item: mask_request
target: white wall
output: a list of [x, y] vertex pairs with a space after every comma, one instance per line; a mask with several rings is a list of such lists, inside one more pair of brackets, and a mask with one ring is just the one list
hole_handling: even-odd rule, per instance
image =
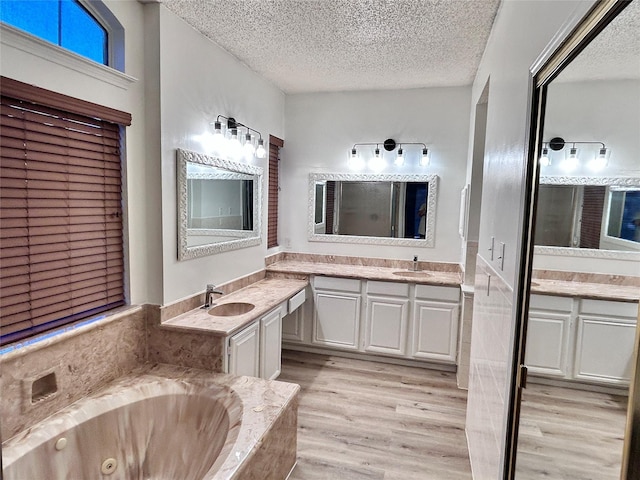
[[[640, 80], [610, 80], [606, 81], [572, 82], [552, 82], [549, 87], [545, 115], [544, 141], [560, 136], [566, 140], [601, 141], [611, 150], [608, 166], [602, 171], [591, 171], [588, 163], [597, 153], [599, 145], [578, 144], [581, 164], [575, 171], [567, 172], [561, 166], [569, 145], [557, 152], [550, 151], [551, 165], [541, 167], [541, 175], [556, 176], [629, 176], [640, 177]], [[640, 254], [636, 260], [621, 260], [589, 256], [549, 255], [536, 253], [534, 257], [534, 268], [620, 275], [640, 275]]]
[[[559, 1], [549, 2], [527, 1], [504, 1], [501, 5], [472, 89], [472, 106], [478, 103], [484, 88], [490, 78], [479, 244], [476, 274], [469, 387], [466, 429], [474, 480], [502, 478], [502, 465], [509, 397], [510, 362], [512, 351], [515, 305], [523, 220], [524, 179], [530, 116], [531, 91], [530, 68], [566, 20], [573, 14], [584, 15], [593, 1]], [[491, 237], [495, 237], [496, 245], [505, 244], [504, 267], [500, 268], [499, 254], [491, 257], [489, 250]]]
[[146, 6], [159, 30], [159, 97], [149, 94], [148, 101], [159, 103], [161, 138], [160, 158], [156, 158], [156, 167], [161, 171], [162, 202], [154, 207], [162, 212], [162, 236], [154, 241], [162, 242], [162, 304], [168, 303], [204, 290], [207, 283], [217, 284], [264, 268], [264, 258], [266, 253], [267, 159], [256, 160], [256, 164], [266, 169], [263, 187], [263, 228], [261, 245], [180, 262], [177, 259], [176, 158], [176, 148], [204, 152], [195, 137], [206, 131], [217, 115], [232, 116], [262, 133], [267, 142], [269, 133], [284, 139], [284, 94], [274, 86], [258, 76], [235, 58], [196, 31], [160, 4], [151, 4]]
[[[458, 230], [460, 193], [465, 181], [467, 150], [470, 88], [464, 87], [407, 90], [327, 93], [287, 95], [285, 115], [287, 137], [282, 154], [281, 170], [280, 237], [281, 245], [288, 250], [299, 252], [390, 258], [410, 259], [416, 254], [424, 261], [460, 262], [460, 241]], [[417, 158], [408, 158], [404, 167], [394, 167], [390, 156], [387, 168], [380, 173], [408, 173], [435, 174], [439, 176], [439, 187], [434, 248], [423, 248], [312, 242], [307, 240], [309, 173], [354, 173], [347, 165], [349, 151], [355, 143], [381, 142], [390, 137], [398, 142], [423, 142], [429, 147], [431, 154], [431, 165], [425, 169], [416, 165]], [[374, 173], [365, 168], [359, 173]]]
[[144, 28], [143, 7], [140, 3], [105, 0], [106, 5], [118, 19], [126, 31], [125, 54], [125, 73], [138, 79], [127, 87], [123, 88], [90, 75], [85, 69], [61, 65], [52, 53], [33, 48], [31, 42], [23, 43], [18, 47], [6, 45], [7, 38], [3, 32], [0, 54], [0, 71], [4, 76], [63, 94], [128, 112], [132, 114], [132, 125], [126, 129], [126, 158], [124, 166], [126, 185], [124, 196], [126, 207], [125, 225], [128, 224], [129, 292], [131, 303], [144, 303], [153, 298], [153, 265], [160, 264], [160, 245], [149, 240], [160, 234], [149, 215], [147, 198], [160, 186], [151, 183], [147, 176], [150, 162], [146, 152], [144, 86], [145, 71], [144, 58]]

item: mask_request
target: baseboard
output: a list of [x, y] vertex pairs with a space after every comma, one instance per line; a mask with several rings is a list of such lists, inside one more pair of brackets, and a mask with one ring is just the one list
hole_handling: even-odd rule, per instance
[[328, 349], [319, 347], [304, 345], [299, 345], [287, 343], [282, 345], [282, 350], [296, 351], [341, 357], [346, 358], [363, 360], [406, 366], [422, 368], [428, 368], [428, 369], [455, 373], [457, 369], [456, 365], [452, 364], [445, 364], [434, 362], [406, 359], [361, 353], [356, 353], [345, 351]]

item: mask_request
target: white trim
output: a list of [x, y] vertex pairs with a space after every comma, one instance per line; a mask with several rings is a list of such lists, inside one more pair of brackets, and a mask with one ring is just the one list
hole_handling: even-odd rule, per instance
[[32, 35], [5, 23], [0, 21], [0, 43], [5, 46], [11, 47], [40, 58], [62, 66], [125, 90], [132, 84], [139, 81], [133, 77], [107, 66], [103, 65]]

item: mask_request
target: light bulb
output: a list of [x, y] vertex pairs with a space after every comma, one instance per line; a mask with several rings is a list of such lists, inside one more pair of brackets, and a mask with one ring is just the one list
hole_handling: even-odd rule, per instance
[[214, 132], [211, 139], [210, 146], [212, 152], [218, 155], [222, 154], [224, 148], [225, 140], [224, 136], [222, 132], [221, 123], [217, 121], [214, 124]]
[[394, 164], [398, 166], [403, 166], [405, 161], [404, 157], [404, 153], [402, 148], [399, 148], [397, 154]]
[[266, 157], [266, 150], [264, 146], [264, 141], [261, 137], [258, 141], [258, 145], [256, 151], [256, 157], [261, 159]]
[[383, 157], [381, 156], [380, 151], [378, 147], [377, 146], [374, 153], [374, 157], [370, 160], [369, 164], [369, 168], [374, 171], [381, 171], [386, 165], [386, 163]]
[[228, 155], [231, 159], [238, 160], [241, 158], [243, 153], [242, 146], [238, 138], [238, 133], [236, 127], [231, 130], [231, 137], [229, 142], [227, 151]]
[[598, 155], [589, 163], [589, 167], [593, 170], [598, 171], [603, 169], [607, 166], [608, 162], [608, 154], [609, 152], [607, 148], [603, 147], [599, 151]]
[[563, 164], [563, 168], [568, 171], [574, 170], [579, 164], [579, 160], [577, 150], [575, 147], [569, 148], [568, 154]]
[[543, 148], [542, 150], [542, 154], [539, 160], [540, 165], [543, 166], [548, 166], [552, 163], [549, 157], [549, 153], [548, 148]]
[[255, 147], [254, 147], [250, 133], [245, 134], [245, 141], [243, 146], [243, 150], [244, 156], [247, 161], [252, 161], [255, 153]]
[[420, 165], [424, 167], [424, 166], [428, 166], [430, 162], [429, 152], [427, 148], [423, 148], [422, 152], [422, 156], [420, 161]]

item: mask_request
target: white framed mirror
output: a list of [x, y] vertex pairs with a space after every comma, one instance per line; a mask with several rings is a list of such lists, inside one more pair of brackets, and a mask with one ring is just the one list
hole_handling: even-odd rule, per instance
[[365, 174], [311, 173], [309, 177], [308, 204], [308, 237], [310, 241], [344, 243], [431, 247], [435, 245], [436, 208], [438, 189], [438, 175]]
[[234, 162], [206, 155], [196, 152], [178, 149], [177, 154], [178, 232], [178, 260], [185, 260], [261, 244], [261, 208], [263, 169], [256, 166]]

